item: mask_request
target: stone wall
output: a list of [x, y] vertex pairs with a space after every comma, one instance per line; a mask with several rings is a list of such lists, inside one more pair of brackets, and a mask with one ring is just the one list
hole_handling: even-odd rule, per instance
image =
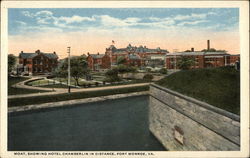
[[240, 118], [239, 116], [213, 106], [190, 97], [188, 97], [176, 92], [157, 85], [153, 83], [150, 87], [149, 119], [149, 126], [150, 130], [156, 137], [165, 147], [168, 150], [173, 151], [233, 151], [240, 150]]

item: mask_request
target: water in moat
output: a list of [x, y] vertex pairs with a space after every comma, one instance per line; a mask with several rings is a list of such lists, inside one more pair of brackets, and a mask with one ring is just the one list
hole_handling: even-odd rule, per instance
[[113, 100], [108, 100], [100, 102], [88, 103], [80, 105], [60, 107], [61, 108], [51, 108], [40, 110], [25, 112], [13, 113], [8, 115], [8, 150], [13, 151], [93, 151], [161, 151], [165, 149], [150, 132], [148, 128], [148, 96], [138, 96], [136, 97], [132, 97]]

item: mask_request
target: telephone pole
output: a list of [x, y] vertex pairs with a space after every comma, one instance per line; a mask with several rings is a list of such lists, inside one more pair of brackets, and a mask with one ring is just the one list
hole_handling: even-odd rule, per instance
[[67, 54], [68, 52], [68, 93], [70, 93], [70, 83], [71, 85], [70, 78], [70, 47], [67, 47], [67, 52], [68, 50]]
[[[175, 55], [175, 71], [176, 73], [177, 66], [176, 53]], [[175, 53], [179, 52], [178, 51], [178, 49], [173, 49], [173, 52]]]

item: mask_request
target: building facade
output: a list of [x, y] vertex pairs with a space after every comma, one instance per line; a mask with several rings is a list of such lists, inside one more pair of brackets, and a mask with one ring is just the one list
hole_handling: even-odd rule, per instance
[[94, 54], [89, 54], [88, 52], [87, 60], [88, 64], [88, 68], [95, 71], [97, 70], [106, 69], [110, 69], [111, 65], [110, 61], [110, 57], [108, 55], [104, 54], [98, 54], [100, 53]]
[[[137, 56], [136, 57], [137, 62], [136, 60], [136, 62], [138, 66], [147, 66], [147, 64], [151, 64], [147, 61], [151, 60], [151, 56], [153, 56], [157, 55], [165, 57], [165, 55], [169, 53], [168, 51], [160, 48], [152, 49], [148, 48], [145, 46], [138, 46], [140, 47], [133, 46], [130, 44], [125, 48], [117, 48], [113, 45], [109, 46], [111, 47], [106, 48], [106, 50], [105, 54], [106, 54], [111, 57], [111, 62], [112, 66], [114, 66], [118, 64], [118, 58], [122, 56], [122, 57], [127, 58], [128, 62], [126, 62], [126, 64], [130, 64], [135, 62], [135, 60], [133, 57]], [[156, 60], [160, 60], [163, 62], [157, 62], [159, 63], [157, 64], [161, 63], [162, 66], [164, 66], [165, 60], [165, 58], [160, 58]], [[131, 58], [127, 57], [130, 56], [131, 56]], [[130, 55], [132, 54], [133, 56]]]
[[231, 55], [227, 53], [225, 52], [227, 51], [217, 51], [213, 52], [199, 51], [194, 51], [190, 52], [183, 52], [171, 53], [166, 56], [166, 68], [169, 69], [179, 69], [178, 65], [178, 61], [181, 60], [182, 57], [186, 57], [194, 60], [194, 65], [190, 67], [192, 68], [201, 68], [218, 67], [231, 65], [231, 66], [236, 64], [237, 61], [238, 63], [240, 59], [240, 55]]
[[38, 50], [34, 52], [36, 53], [24, 53], [22, 50], [19, 54], [19, 64], [17, 70], [18, 74], [22, 74], [23, 73], [27, 74], [27, 73], [31, 75], [32, 74], [43, 74], [50, 73], [57, 67], [58, 61], [58, 57], [56, 53], [57, 52], [49, 53], [44, 53], [39, 51], [41, 50]]

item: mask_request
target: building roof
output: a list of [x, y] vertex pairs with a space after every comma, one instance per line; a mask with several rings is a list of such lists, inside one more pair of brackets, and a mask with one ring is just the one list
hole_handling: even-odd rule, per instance
[[128, 57], [130, 60], [139, 60], [140, 58], [141, 57], [135, 54], [129, 54]]
[[57, 59], [58, 57], [56, 53], [46, 53], [38, 51], [34, 52], [36, 53], [27, 53], [21, 52], [19, 55], [20, 57], [24, 59], [28, 59], [33, 58], [40, 54], [42, 54], [47, 57], [51, 59]]
[[154, 53], [156, 52], [169, 53], [167, 50], [162, 49], [159, 47], [155, 49], [151, 49], [146, 47], [146, 46], [143, 47], [142, 45], [138, 47], [134, 46], [133, 47], [130, 43], [126, 48], [121, 48], [117, 49], [114, 45], [111, 45], [108, 49], [113, 51], [115, 53], [133, 52], [138, 53]]
[[52, 53], [42, 53], [49, 58], [54, 59], [58, 58], [58, 56], [56, 54]]
[[88, 55], [94, 58], [94, 59], [98, 59], [103, 57], [104, 56], [106, 55], [104, 54], [90, 54]]
[[226, 51], [222, 51], [210, 52], [196, 51], [192, 52], [182, 52], [170, 53], [166, 55], [168, 56], [183, 55], [189, 55], [187, 56], [194, 55], [227, 55]]

